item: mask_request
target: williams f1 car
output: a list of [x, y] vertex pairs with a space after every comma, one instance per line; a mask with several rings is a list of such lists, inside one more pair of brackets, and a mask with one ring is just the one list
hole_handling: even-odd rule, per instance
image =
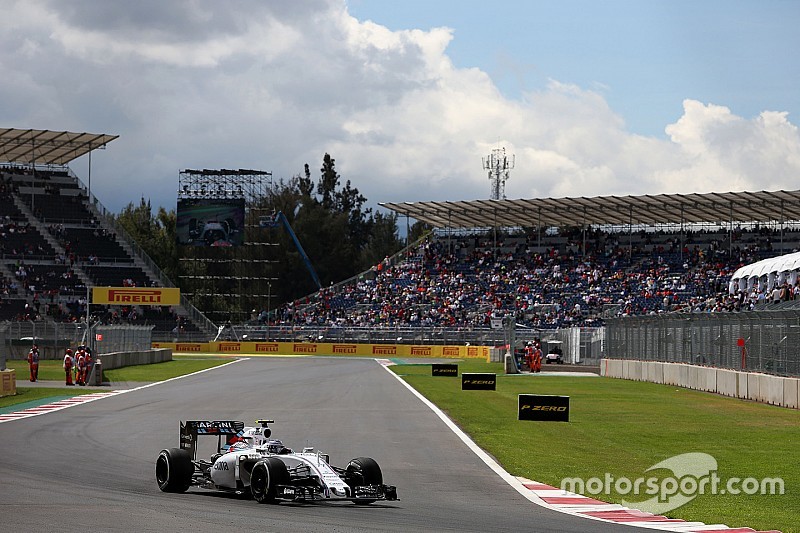
[[[155, 470], [158, 487], [165, 492], [186, 492], [191, 486], [251, 495], [258, 503], [273, 503], [281, 501], [351, 501], [357, 504], [370, 504], [379, 500], [397, 500], [396, 487], [384, 484], [380, 466], [371, 458], [361, 457], [351, 460], [345, 468], [339, 468], [329, 464], [329, 456], [311, 448], [304, 448], [302, 452], [296, 452], [284, 446], [280, 440], [271, 439], [270, 420], [257, 420], [258, 427], [246, 427], [241, 421], [188, 421], [180, 423], [180, 448], [163, 449], [157, 457]], [[216, 451], [208, 461], [197, 459], [198, 436], [217, 436]]]

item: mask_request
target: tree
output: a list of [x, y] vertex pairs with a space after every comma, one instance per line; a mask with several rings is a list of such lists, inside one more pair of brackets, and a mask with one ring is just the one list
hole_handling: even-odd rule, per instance
[[152, 259], [170, 280], [177, 284], [180, 273], [180, 264], [177, 252], [177, 242], [176, 231], [177, 217], [174, 210], [167, 211], [161, 206], [157, 214], [153, 215], [150, 201], [142, 197], [139, 204], [130, 203], [115, 217], [116, 221], [142, 250]]

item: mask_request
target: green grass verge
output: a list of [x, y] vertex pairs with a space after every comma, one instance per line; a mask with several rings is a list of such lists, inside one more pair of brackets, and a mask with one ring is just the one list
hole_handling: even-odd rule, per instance
[[[494, 372], [498, 374], [497, 391], [460, 391], [460, 379], [430, 376], [430, 365], [398, 365], [391, 368], [446, 413], [485, 450], [494, 456], [510, 473], [559, 487], [564, 478], [602, 478], [609, 472], [615, 479], [673, 475], [669, 470], [645, 471], [660, 461], [689, 451], [711, 454], [718, 462], [718, 475], [724, 482], [732, 477], [761, 479], [779, 477], [784, 480], [784, 495], [705, 494], [666, 514], [674, 518], [757, 528], [799, 532], [800, 514], [800, 412], [671, 386], [596, 377], [568, 377], [540, 375], [508, 376], [502, 374], [502, 365], [463, 360], [459, 365], [460, 372]], [[517, 421], [518, 394], [550, 394], [570, 396], [570, 423]], [[612, 493], [597, 494], [598, 499], [620, 504], [626, 497]], [[629, 494], [628, 502], [643, 501], [651, 496]]]
[[225, 358], [207, 357], [200, 358], [175, 356], [173, 360], [155, 364], [131, 366], [110, 370], [104, 370], [103, 374], [106, 381], [112, 382], [142, 382], [161, 381], [221, 365], [231, 361], [230, 357]]
[[[139, 365], [110, 370], [103, 370], [104, 380], [112, 383], [117, 382], [149, 382], [160, 381], [214, 367], [230, 361], [230, 357], [214, 357], [174, 356], [174, 360], [165, 362], [146, 365]], [[27, 387], [23, 386], [28, 382], [29, 371], [27, 361], [9, 360], [6, 367], [16, 369], [17, 385], [17, 395], [0, 397], [0, 408], [42, 399], [75, 395], [107, 390], [107, 388], [90, 388], [66, 387], [62, 388], [44, 387]], [[41, 360], [39, 370], [39, 381], [64, 380], [65, 375], [60, 361], [48, 360]]]

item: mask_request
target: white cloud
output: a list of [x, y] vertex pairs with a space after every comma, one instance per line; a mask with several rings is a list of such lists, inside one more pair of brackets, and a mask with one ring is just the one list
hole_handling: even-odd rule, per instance
[[[93, 191], [113, 212], [144, 194], [156, 205], [174, 206], [180, 168], [254, 168], [273, 171], [276, 178], [297, 174], [307, 162], [315, 175], [325, 151], [336, 159], [338, 171], [372, 201], [462, 200], [489, 197], [490, 185], [480, 160], [499, 145], [516, 154], [516, 166], [506, 187], [507, 197], [575, 196], [795, 188], [800, 170], [800, 137], [785, 113], [765, 111], [753, 119], [736, 116], [723, 106], [684, 100], [682, 117], [665, 128], [666, 138], [647, 138], [627, 132], [624, 119], [610, 107], [600, 90], [553, 81], [518, 100], [505, 99], [484, 71], [454, 67], [446, 51], [455, 34], [449, 29], [393, 31], [374, 23], [358, 21], [349, 15], [342, 0], [228, 3], [190, 0], [182, 2], [71, 2], [21, 1], [6, 6], [8, 24], [0, 30], [0, 64], [5, 82], [0, 87], [0, 126], [119, 133], [120, 138], [93, 159]], [[75, 171], [85, 176], [85, 162], [76, 162]]]

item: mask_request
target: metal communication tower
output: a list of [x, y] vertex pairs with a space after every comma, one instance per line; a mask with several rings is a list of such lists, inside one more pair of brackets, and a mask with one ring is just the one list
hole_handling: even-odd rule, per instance
[[515, 162], [515, 155], [507, 156], [504, 148], [498, 148], [493, 150], [489, 156], [482, 158], [483, 168], [488, 171], [488, 176], [491, 181], [491, 199], [505, 199], [505, 183], [509, 177], [510, 170], [514, 168]]

